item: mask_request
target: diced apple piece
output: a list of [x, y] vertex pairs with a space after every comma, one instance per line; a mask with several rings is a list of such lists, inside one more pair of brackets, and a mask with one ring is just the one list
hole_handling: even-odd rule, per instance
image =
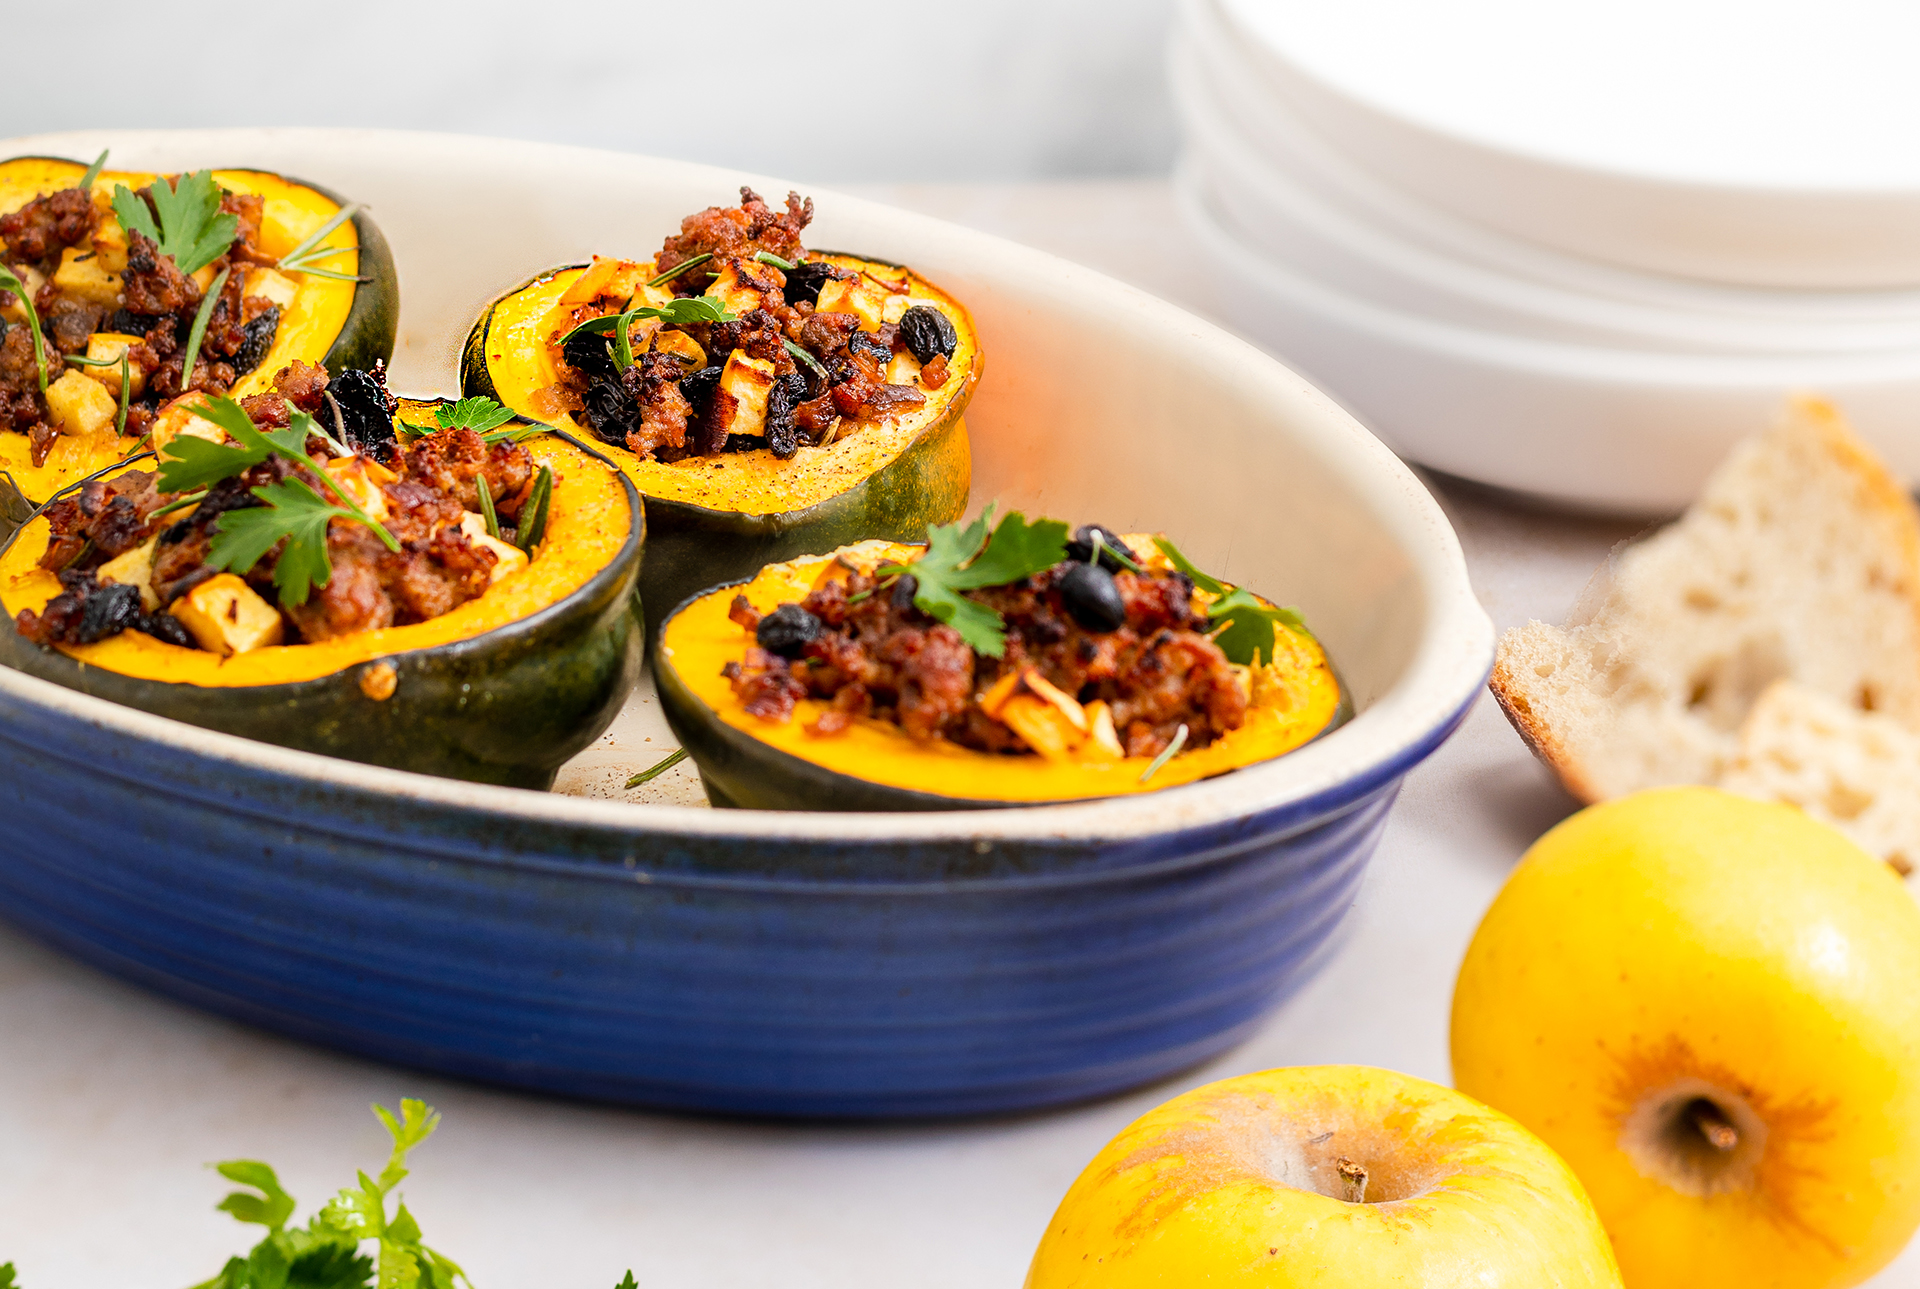
[[299, 290], [298, 284], [291, 278], [271, 268], [254, 268], [247, 273], [242, 295], [266, 298], [284, 310], [290, 307]]
[[1085, 737], [1055, 704], [1033, 694], [1021, 693], [1009, 697], [1000, 708], [999, 719], [1044, 759], [1057, 760], [1067, 757]]
[[766, 407], [775, 376], [774, 362], [747, 357], [742, 350], [734, 350], [729, 355], [718, 384], [718, 391], [732, 396], [733, 403], [725, 425], [726, 434], [757, 435], [764, 432]]
[[854, 278], [829, 280], [821, 287], [816, 308], [820, 312], [851, 313], [861, 318], [860, 329], [864, 331], [877, 331], [883, 322], [887, 295], [863, 275]]
[[[90, 336], [86, 357], [94, 362], [108, 362], [111, 366], [88, 366], [86, 373], [107, 387], [118, 398], [120, 391], [120, 373], [118, 362], [121, 356], [134, 345], [143, 343], [143, 338], [119, 333], [100, 332]], [[148, 374], [138, 363], [129, 363], [129, 372], [132, 397], [138, 397], [144, 390]]]
[[910, 297], [904, 292], [887, 294], [882, 311], [883, 321], [897, 324], [912, 305]]
[[158, 538], [154, 537], [141, 546], [125, 552], [104, 564], [96, 571], [99, 581], [139, 587], [142, 608], [150, 613], [159, 609], [159, 601], [152, 587], [152, 564]]
[[[372, 464], [392, 479], [391, 473], [359, 456], [329, 459], [323, 467], [324, 472], [376, 522], [384, 521], [388, 517], [389, 509], [385, 495], [368, 467]], [[329, 496], [328, 501], [338, 500]]]
[[203, 393], [196, 391], [176, 399], [160, 412], [155, 420], [152, 431], [152, 446], [156, 452], [161, 452], [174, 437], [184, 434], [218, 443], [225, 442], [226, 434], [220, 427], [200, 416], [197, 411], [206, 398]]
[[490, 585], [527, 568], [531, 562], [526, 552], [487, 533], [484, 516], [474, 512], [464, 512], [460, 526], [470, 542], [490, 550], [495, 554], [497, 561], [490, 574]]
[[1096, 759], [1124, 759], [1125, 751], [1118, 738], [1110, 706], [1100, 699], [1086, 705], [1085, 711], [1090, 727], [1088, 739], [1080, 749], [1081, 756]]
[[183, 623], [204, 650], [230, 656], [281, 643], [284, 634], [281, 614], [235, 574], [224, 572], [204, 582], [172, 605], [170, 612]]
[[64, 435], [92, 434], [104, 429], [111, 429], [117, 418], [117, 401], [101, 383], [73, 370], [68, 370], [46, 388], [45, 397], [53, 422]]
[[77, 247], [67, 247], [62, 253], [61, 262], [53, 276], [54, 285], [65, 293], [110, 307], [116, 305], [121, 289], [121, 276], [117, 273], [109, 272], [97, 253]]
[[696, 369], [706, 365], [706, 353], [693, 338], [685, 332], [674, 330], [661, 330], [653, 337], [652, 348], [656, 352], [677, 354], [691, 361]]
[[[714, 280], [705, 293], [710, 298], [716, 299], [734, 316], [741, 317], [764, 306], [766, 295], [770, 293], [752, 284], [751, 280], [743, 281], [740, 275], [741, 265], [739, 261], [729, 259], [720, 261]], [[748, 279], [758, 276], [751, 266], [747, 268]]]
[[[92, 238], [92, 247], [103, 268], [113, 273], [124, 273], [129, 249], [128, 237], [116, 217], [109, 213], [99, 220]], [[99, 202], [96, 192], [96, 207]]]

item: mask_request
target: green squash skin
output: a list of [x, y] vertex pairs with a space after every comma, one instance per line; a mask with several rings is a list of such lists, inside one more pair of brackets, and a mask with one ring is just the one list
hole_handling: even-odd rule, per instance
[[[388, 656], [305, 682], [221, 689], [143, 680], [83, 664], [59, 652], [40, 649], [11, 629], [0, 629], [0, 663], [71, 689], [182, 722], [259, 741], [378, 766], [476, 782], [537, 789], [550, 788], [561, 764], [596, 741], [618, 715], [640, 674], [645, 629], [636, 591], [645, 536], [644, 513], [633, 486], [621, 476], [633, 523], [617, 556], [572, 594], [533, 615], [472, 638]], [[384, 702], [369, 698], [359, 686], [363, 672], [384, 662], [394, 665], [396, 689]], [[607, 458], [576, 442], [602, 462]]]
[[[1027, 808], [1068, 803], [1063, 801], [1013, 801], [960, 798], [899, 788], [839, 773], [779, 750], [724, 722], [659, 655], [657, 633], [650, 641], [650, 667], [661, 707], [672, 731], [698, 767], [709, 803], [717, 808], [811, 811], [911, 812]], [[1306, 743], [1322, 738], [1351, 719], [1354, 713], [1349, 688], [1330, 658], [1327, 662], [1341, 688], [1338, 705], [1327, 725]], [[673, 613], [700, 598], [726, 587], [716, 586], [686, 599]]]
[[[924, 543], [929, 526], [959, 520], [967, 506], [971, 482], [934, 469], [955, 436], [965, 434], [963, 415], [970, 396], [955, 401], [946, 414], [883, 468], [847, 490], [803, 509], [767, 514], [722, 511], [644, 495], [649, 549], [639, 587], [649, 621], [656, 629], [682, 601], [710, 586], [749, 578], [766, 564], [827, 552], [867, 538]], [[464, 346], [461, 366], [462, 394], [500, 399], [486, 363], [488, 331], [496, 304], [570, 266], [544, 270], [498, 298], [474, 325]]]
[[[353, 303], [340, 332], [322, 360], [331, 376], [351, 368], [369, 370], [375, 362], [390, 362], [396, 342], [399, 311], [399, 278], [390, 245], [364, 208], [351, 216], [359, 244], [358, 275], [367, 279], [356, 286]], [[350, 202], [326, 186], [293, 176], [281, 175], [282, 180], [314, 190], [343, 208]], [[84, 167], [87, 163], [68, 158], [27, 155], [0, 161], [0, 167], [19, 161], [55, 161]], [[252, 167], [210, 167], [214, 169], [253, 169]]]

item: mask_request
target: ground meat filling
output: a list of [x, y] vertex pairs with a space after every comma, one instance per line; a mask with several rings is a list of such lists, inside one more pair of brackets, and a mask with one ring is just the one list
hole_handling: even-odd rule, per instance
[[[858, 282], [862, 275], [810, 256], [800, 239], [813, 214], [812, 201], [791, 193], [779, 212], [749, 188], [742, 188], [740, 206], [713, 207], [683, 219], [680, 233], [666, 239], [650, 270], [656, 277], [706, 255], [667, 284], [676, 297], [698, 296], [722, 282], [732, 322], [662, 323], [633, 340], [634, 362], [620, 370], [607, 337], [571, 334], [586, 321], [619, 313], [630, 304], [625, 288], [562, 312], [548, 339], [559, 382], [535, 395], [542, 413], [571, 412], [598, 437], [649, 459], [665, 462], [765, 448], [781, 460], [924, 405], [927, 392], [913, 384], [889, 383], [886, 372], [896, 352], [937, 364], [929, 390], [946, 384], [951, 338], [942, 352], [915, 352], [914, 339], [892, 321], [866, 332], [860, 314], [818, 308], [822, 289], [829, 281]], [[722, 379], [734, 354], [771, 366], [763, 413], [742, 414], [741, 398]], [[864, 285], [883, 294], [903, 291], [899, 283], [871, 277]], [[755, 258], [763, 252], [795, 266], [791, 271]]]
[[[379, 486], [388, 511], [383, 523], [401, 547], [392, 552], [367, 525], [335, 517], [326, 530], [331, 577], [298, 606], [280, 606], [286, 643], [317, 642], [362, 631], [428, 621], [484, 594], [499, 558], [492, 549], [469, 538], [462, 521], [477, 510], [480, 481], [485, 480], [506, 537], [532, 490], [537, 469], [526, 447], [512, 443], [487, 444], [473, 429], [448, 429], [426, 435], [399, 449], [396, 469]], [[39, 614], [25, 609], [15, 617], [19, 633], [41, 646], [90, 644], [129, 629], [192, 648], [196, 640], [166, 608], [219, 572], [207, 563], [222, 514], [263, 504], [251, 490], [296, 477], [326, 496], [329, 490], [313, 471], [276, 456], [209, 487], [197, 504], [154, 515], [179, 497], [158, 491], [158, 472], [133, 470], [111, 480], [90, 482], [46, 508], [52, 537], [39, 565], [58, 574], [62, 589]], [[276, 375], [274, 391], [248, 398], [243, 405], [261, 427], [285, 428], [294, 409], [312, 412], [325, 405], [326, 370], [297, 362]], [[150, 587], [161, 608], [144, 612], [138, 586], [102, 579], [101, 566], [152, 541]], [[273, 577], [278, 552], [270, 552], [243, 576], [268, 604], [280, 605]], [[307, 453], [323, 465], [332, 457], [327, 441], [313, 435]]]
[[[1188, 732], [1183, 748], [1201, 748], [1244, 723], [1249, 700], [1237, 669], [1207, 636], [1211, 624], [1193, 605], [1193, 584], [1181, 573], [1120, 571], [1112, 578], [1126, 609], [1124, 624], [1111, 631], [1093, 631], [1076, 622], [1062, 602], [1059, 585], [1071, 562], [1013, 584], [968, 592], [969, 597], [1000, 612], [1006, 622], [1006, 653], [998, 659], [976, 654], [955, 631], [915, 608], [910, 577], [887, 587], [863, 574], [825, 582], [799, 604], [821, 627], [790, 659], [755, 645], [726, 672], [748, 713], [772, 721], [785, 721], [803, 697], [832, 701], [814, 730], [833, 734], [861, 715], [895, 724], [918, 741], [941, 738], [982, 752], [1029, 754], [1020, 736], [981, 707], [981, 700], [1006, 674], [1024, 675], [1029, 668], [1080, 703], [1107, 702], [1126, 755], [1152, 757], [1167, 749], [1183, 724]], [[757, 631], [762, 618], [742, 595], [733, 601], [729, 617], [748, 631]]]
[[[117, 221], [103, 201], [76, 187], [39, 197], [0, 218], [0, 261], [44, 279], [32, 298], [49, 347], [49, 381], [70, 370], [93, 376], [95, 369], [62, 364], [61, 355], [86, 354], [91, 336], [104, 332], [138, 337], [126, 355], [140, 393], [128, 405], [125, 433], [143, 435], [163, 403], [191, 389], [221, 395], [265, 360], [278, 329], [281, 309], [268, 298], [245, 295], [246, 268], [277, 263], [258, 244], [264, 201], [258, 195], [222, 193], [220, 209], [237, 220], [236, 239], [210, 266], [211, 275], [229, 269], [227, 282], [209, 317], [193, 372], [184, 372], [188, 337], [204, 296], [201, 287], [139, 230], [128, 230], [119, 295], [112, 304], [63, 290], [52, 280], [68, 248], [89, 248], [96, 255], [107, 253], [103, 226], [117, 229]], [[80, 433], [74, 426], [58, 424], [41, 390], [24, 315], [11, 293], [0, 294], [0, 429], [28, 435], [34, 464], [42, 466], [61, 433]], [[151, 189], [142, 187], [136, 195], [151, 206]]]

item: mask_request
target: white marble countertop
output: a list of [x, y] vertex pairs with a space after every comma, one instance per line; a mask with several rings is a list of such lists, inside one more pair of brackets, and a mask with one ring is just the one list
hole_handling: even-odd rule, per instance
[[[463, 1263], [481, 1289], [610, 1289], [629, 1266], [647, 1289], [1012, 1289], [1059, 1196], [1089, 1157], [1128, 1120], [1178, 1091], [1226, 1075], [1286, 1064], [1360, 1061], [1447, 1081], [1446, 1022], [1454, 972], [1476, 922], [1520, 852], [1573, 807], [1484, 697], [1460, 732], [1408, 780], [1333, 963], [1237, 1051], [1164, 1084], [1090, 1106], [1023, 1118], [930, 1126], [805, 1126], [683, 1118], [548, 1100], [441, 1080], [333, 1054], [208, 1016], [101, 976], [0, 925], [0, 1259], [17, 1261], [24, 1289], [178, 1289], [209, 1277], [252, 1236], [213, 1207], [228, 1187], [205, 1163], [244, 1156], [273, 1162], [306, 1214], [359, 1169], [378, 1167], [386, 1140], [366, 1105], [424, 1096], [446, 1116], [403, 1189], [430, 1242]], [[1202, 270], [1184, 243], [1164, 184], [1142, 182], [1010, 187], [885, 186], [859, 190], [1077, 258], [1183, 303], [1204, 306]], [[1607, 551], [1639, 525], [1528, 512], [1464, 484], [1435, 483], [1461, 534], [1480, 596], [1499, 627], [1564, 614]], [[1920, 1244], [1873, 1283], [1920, 1289]]]

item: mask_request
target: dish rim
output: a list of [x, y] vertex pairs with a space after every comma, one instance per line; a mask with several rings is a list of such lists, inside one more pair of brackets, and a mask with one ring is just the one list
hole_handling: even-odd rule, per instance
[[[1078, 306], [1132, 316], [1138, 328], [1164, 340], [1175, 361], [1231, 373], [1234, 382], [1314, 440], [1316, 456], [1406, 560], [1406, 577], [1423, 601], [1418, 638], [1398, 676], [1342, 729], [1280, 758], [1197, 783], [1133, 797], [1000, 810], [909, 814], [722, 810], [580, 798], [393, 771], [255, 742], [154, 716], [0, 667], [0, 690], [19, 702], [135, 740], [212, 762], [404, 804], [598, 832], [808, 843], [1119, 841], [1221, 826], [1282, 812], [1303, 822], [1362, 797], [1410, 769], [1446, 739], [1476, 699], [1492, 665], [1494, 626], [1472, 590], [1459, 540], [1437, 502], [1408, 466], [1334, 400], [1273, 356], [1183, 309], [1091, 269], [999, 237], [826, 188], [809, 188], [864, 219], [928, 238], [976, 263], [1083, 296]], [[137, 139], [142, 147], [184, 153], [245, 147], [354, 146], [356, 150], [471, 152], [497, 169], [515, 153], [567, 154], [583, 163], [698, 175], [706, 182], [779, 186], [787, 180], [687, 162], [555, 144], [420, 132], [349, 129], [208, 130], [89, 130], [0, 138], [4, 156], [63, 146], [83, 149], [103, 137]]]

